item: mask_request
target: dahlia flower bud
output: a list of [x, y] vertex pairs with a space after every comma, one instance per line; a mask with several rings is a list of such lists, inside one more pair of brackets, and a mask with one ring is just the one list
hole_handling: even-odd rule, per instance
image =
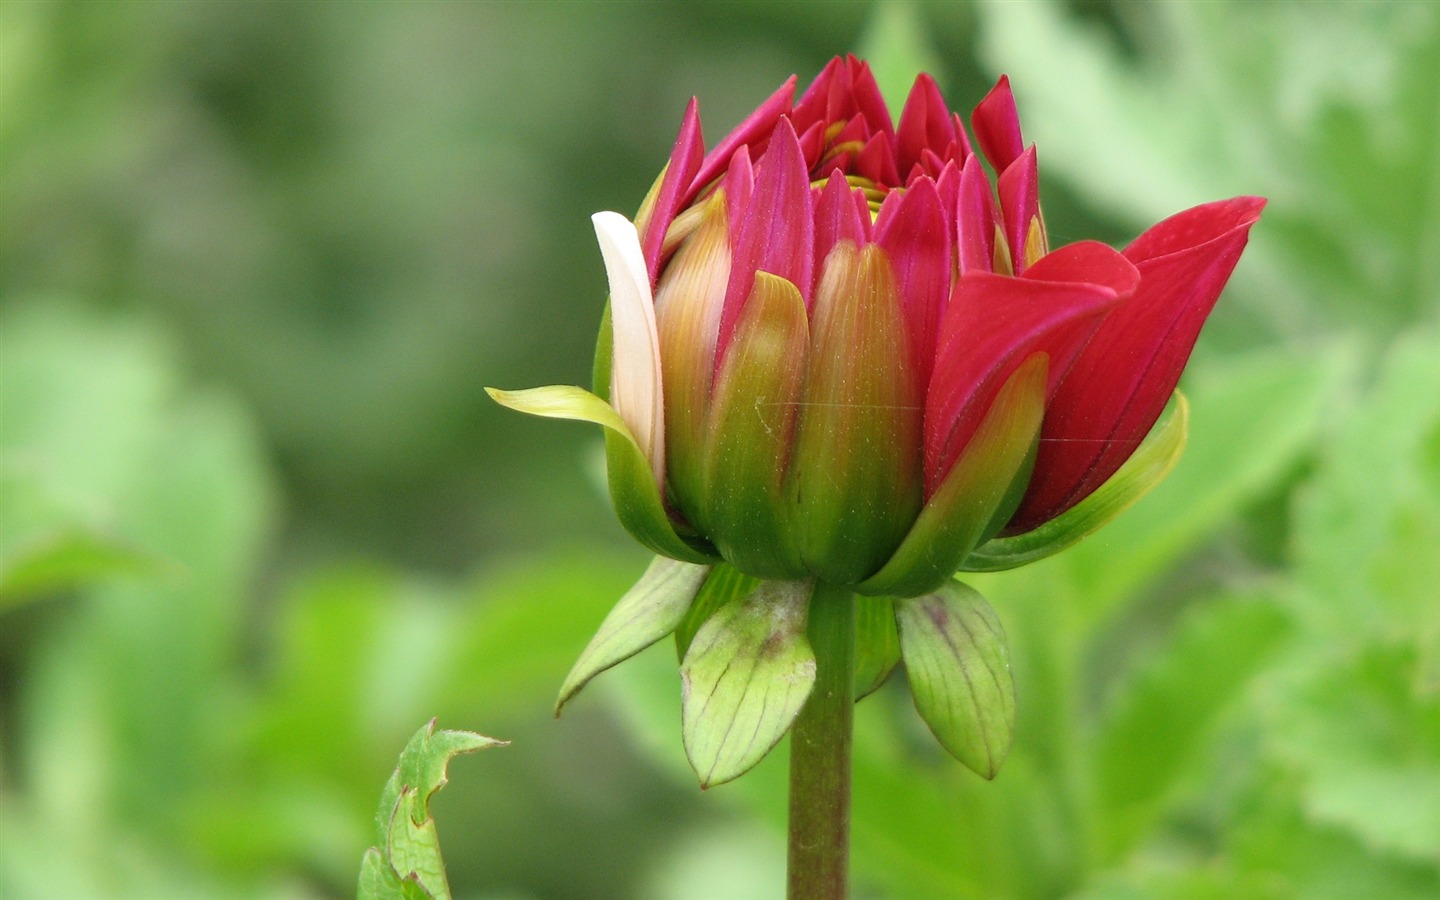
[[[979, 594], [952, 578], [957, 571], [1007, 569], [1057, 552], [1099, 527], [1164, 477], [1184, 446], [1186, 405], [1174, 388], [1204, 321], [1238, 260], [1265, 200], [1247, 196], [1196, 207], [1157, 224], [1121, 252], [1090, 240], [1051, 249], [1040, 206], [1036, 149], [1025, 145], [1009, 84], [1003, 77], [970, 119], [979, 154], [929, 76], [918, 77], [895, 127], [865, 63], [836, 58], [796, 101], [791, 79], [707, 154], [692, 100], [668, 163], [632, 222], [614, 211], [593, 217], [611, 288], [595, 365], [595, 394], [567, 385], [491, 395], [513, 409], [604, 425], [611, 496], [623, 526], [660, 556], [608, 616], [561, 688], [557, 709], [600, 672], [673, 632], [681, 654], [684, 746], [703, 786], [735, 778], [763, 757], [806, 709], [794, 747], [817, 749], [855, 697], [875, 689], [903, 657], [917, 710], [947, 750], [980, 775], [994, 777], [1013, 740], [1014, 692], [1001, 622]], [[1174, 392], [1174, 412], [1155, 427]]]
[[597, 356], [597, 397], [566, 388], [495, 395], [522, 410], [606, 424], [612, 495], [623, 524], [647, 547], [675, 559], [704, 564], [724, 561], [745, 574], [766, 579], [816, 579], [869, 595], [914, 596], [933, 591], [962, 567], [1001, 568], [1045, 555], [1073, 541], [1151, 486], [1174, 460], [1184, 433], [1183, 415], [1139, 471], [1107, 492], [1102, 510], [1065, 516], [1107, 483], [1135, 452], [1166, 406], [1199, 330], [1235, 264], [1265, 201], [1249, 196], [1196, 207], [1152, 228], [1121, 253], [1092, 240], [1050, 249], [1040, 206], [1036, 150], [1024, 144], [1010, 87], [1003, 78], [970, 117], [980, 154], [929, 76], [919, 76], [895, 127], [865, 62], [837, 58], [796, 101], [792, 78], [707, 154], [693, 100], [668, 163], [633, 222], [614, 212], [594, 216], [610, 284], [610, 305]]

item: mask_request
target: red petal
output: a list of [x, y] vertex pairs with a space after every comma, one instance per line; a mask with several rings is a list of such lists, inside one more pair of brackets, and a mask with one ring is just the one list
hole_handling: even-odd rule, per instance
[[[780, 117], [790, 111], [796, 80], [792, 75], [782, 86], [724, 138], [707, 156], [685, 195], [684, 202], [688, 203], [707, 185], [729, 166], [731, 156], [740, 148], [762, 141], [770, 135]], [[756, 156], [764, 148], [756, 148]]]
[[686, 193], [703, 161], [704, 144], [698, 112], [698, 101], [692, 97], [687, 107], [680, 131], [672, 151], [655, 203], [645, 227], [642, 248], [652, 287], [657, 281], [661, 250], [666, 232], [681, 206], [682, 196]]
[[[818, 192], [815, 215], [815, 241], [813, 281], [818, 281], [826, 258], [840, 240], [849, 240], [861, 249], [868, 243], [870, 228], [868, 205], [862, 192], [851, 188], [845, 178], [839, 171], [834, 171], [823, 189]], [[807, 295], [813, 304], [814, 285], [811, 285]]]
[[732, 226], [740, 220], [744, 211], [748, 208], [754, 185], [754, 171], [748, 146], [741, 146], [730, 159], [724, 179], [727, 219], [732, 225], [730, 231], [731, 245], [734, 246], [737, 236], [736, 229]]
[[854, 161], [854, 172], [878, 184], [886, 186], [897, 186], [900, 181], [893, 154], [892, 143], [889, 137], [883, 133], [875, 133], [856, 157]]
[[1076, 361], [1047, 410], [1034, 476], [1022, 505], [1006, 530], [1011, 533], [1026, 531], [1061, 514], [1095, 490], [1126, 461], [1156, 421], [1175, 386], [1202, 327], [1237, 262], [1265, 202], [1262, 198], [1242, 197], [1192, 208], [1153, 227], [1126, 249], [1125, 256], [1136, 264], [1141, 280], [1135, 295], [1107, 318]]
[[902, 194], [891, 193], [883, 205], [875, 225], [876, 241], [884, 250], [895, 272], [915, 364], [919, 374], [918, 385], [928, 384], [939, 325], [951, 285], [951, 256], [941, 203], [933, 181], [927, 177], [917, 181]]
[[[1023, 278], [1029, 280], [1096, 285], [1112, 290], [1118, 301], [1123, 302], [1132, 296], [1140, 284], [1140, 272], [1129, 260], [1109, 246], [1097, 241], [1081, 241], [1063, 247], [1043, 257], [1026, 271]], [[1050, 358], [1047, 387], [1047, 400], [1055, 394], [1093, 328], [1087, 323], [1084, 333], [1073, 340], [1063, 334], [1046, 348]]]
[[1116, 293], [1108, 286], [1022, 279], [978, 271], [965, 274], [955, 286], [941, 328], [934, 372], [927, 397], [924, 432], [926, 497], [937, 488], [974, 433], [1000, 387], [1029, 355], [1041, 351], [1060, 357], [1072, 354], [1067, 345], [1082, 339], [1117, 301]]
[[1031, 223], [1039, 214], [1038, 168], [1035, 149], [1033, 144], [1012, 164], [998, 178], [998, 195], [1005, 233], [1015, 274], [1022, 274], [1025, 268], [1025, 246]]
[[899, 169], [905, 171], [922, 162], [924, 150], [929, 150], [933, 153], [943, 152], [956, 139], [950, 115], [939, 89], [932, 77], [922, 73], [916, 79], [903, 109], [897, 134], [897, 160]]
[[1018, 114], [1007, 76], [1002, 75], [996, 85], [973, 111], [971, 121], [977, 141], [996, 173], [1004, 172], [1024, 150]]
[[956, 244], [959, 269], [962, 274], [971, 271], [992, 271], [994, 262], [995, 214], [990, 183], [979, 158], [972, 155], [962, 170], [955, 209]]
[[717, 372], [721, 364], [744, 303], [751, 293], [756, 271], [764, 271], [788, 280], [803, 292], [811, 286], [811, 257], [814, 247], [814, 223], [808, 173], [795, 132], [788, 118], [782, 118], [776, 126], [765, 153], [756, 166], [754, 187], [747, 205], [736, 222], [731, 272], [722, 314], [716, 356]]

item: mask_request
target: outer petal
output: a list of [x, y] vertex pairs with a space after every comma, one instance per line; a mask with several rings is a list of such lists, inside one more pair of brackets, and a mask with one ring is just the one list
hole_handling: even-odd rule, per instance
[[752, 290], [756, 272], [763, 271], [783, 278], [804, 291], [810, 287], [814, 224], [808, 174], [796, 135], [788, 120], [782, 119], [775, 129], [769, 148], [756, 166], [754, 189], [740, 218], [731, 220], [734, 231], [734, 254], [717, 344], [716, 366], [719, 371], [744, 305]]
[[894, 269], [899, 289], [919, 385], [928, 385], [940, 321], [951, 287], [951, 253], [940, 200], [933, 181], [922, 177], [902, 194], [892, 193], [890, 202], [884, 204], [876, 224], [875, 242], [886, 252]]
[[1115, 258], [1119, 280], [1109, 285], [1008, 277], [984, 272], [967, 273], [957, 284], [941, 328], [935, 368], [927, 398], [924, 445], [927, 497], [935, 492], [970, 439], [999, 388], [1024, 359], [1038, 352], [1048, 353], [1051, 369], [1064, 368], [1104, 313], [1113, 308], [1134, 279], [1122, 277], [1127, 267], [1115, 252], [1096, 244]]
[[658, 335], [650, 282], [636, 229], [625, 217], [612, 211], [593, 214], [592, 219], [606, 267], [610, 288], [611, 318], [614, 340], [612, 363], [610, 401], [628, 427], [650, 464], [657, 485], [663, 497], [665, 459], [664, 450], [664, 413]]
[[1265, 203], [1263, 198], [1242, 197], [1195, 207], [1162, 222], [1137, 239], [1124, 253], [1138, 268], [1142, 280], [1134, 296], [1105, 320], [1067, 375], [1047, 412], [1034, 474], [1021, 508], [1006, 530], [1010, 534], [1026, 531], [1064, 512], [1104, 483], [1136, 449], [1159, 415], [1172, 392], [1203, 325], [1234, 268]]
[[971, 123], [982, 152], [989, 161], [997, 174], [1005, 171], [1021, 154], [1024, 148], [1018, 113], [1007, 76], [1002, 75], [996, 85], [977, 106], [972, 114]]
[[[688, 203], [728, 167], [731, 156], [742, 147], [761, 144], [772, 132], [780, 117], [790, 111], [796, 80], [792, 75], [783, 85], [723, 139], [706, 157], [683, 199], [683, 203]], [[764, 148], [757, 146], [755, 156]]]
[[646, 200], [636, 221], [636, 227], [642, 236], [642, 249], [652, 288], [655, 286], [658, 276], [662, 247], [667, 230], [681, 206], [683, 196], [694, 179], [703, 161], [704, 147], [696, 99], [692, 98], [687, 107], [681, 129], [656, 192]]

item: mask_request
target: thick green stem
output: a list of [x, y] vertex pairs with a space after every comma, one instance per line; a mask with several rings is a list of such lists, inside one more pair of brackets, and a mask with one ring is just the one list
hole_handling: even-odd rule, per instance
[[848, 873], [855, 654], [855, 596], [847, 589], [817, 582], [809, 606], [808, 637], [815, 655], [817, 668], [814, 689], [791, 731], [788, 881], [788, 900], [842, 900], [848, 896]]

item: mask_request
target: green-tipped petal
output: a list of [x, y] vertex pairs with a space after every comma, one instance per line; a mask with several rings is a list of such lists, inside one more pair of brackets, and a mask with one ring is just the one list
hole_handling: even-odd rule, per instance
[[609, 404], [582, 388], [566, 385], [553, 385], [518, 391], [486, 389], [494, 401], [517, 411], [544, 417], [590, 422], [605, 427], [608, 478], [613, 505], [622, 524], [631, 535], [652, 551], [670, 558], [693, 563], [710, 564], [719, 561], [708, 547], [694, 545], [677, 534], [666, 513], [650, 465], [626, 424]]
[[599, 211], [591, 217], [609, 279], [611, 327], [614, 339], [611, 378], [610, 401], [626, 424], [650, 466], [658, 491], [664, 486], [664, 408], [659, 345], [653, 298], [638, 234], [633, 224], [620, 213]]
[[934, 593], [895, 602], [903, 658], [916, 709], [945, 749], [973, 771], [987, 779], [993, 779], [1011, 749], [1015, 722], [1015, 698], [1006, 639], [998, 617], [980, 594], [962, 583], [949, 581]]
[[914, 524], [897, 551], [878, 573], [855, 587], [860, 594], [914, 596], [936, 590], [951, 578], [988, 530], [1016, 478], [1023, 473], [1043, 419], [1048, 360], [1044, 354], [1035, 354], [1022, 364], [999, 391], [986, 417]]
[[809, 582], [765, 581], [746, 599], [723, 606], [700, 628], [682, 663], [682, 732], [687, 755], [704, 789], [733, 779], [756, 765], [789, 729], [809, 695], [815, 682], [816, 660], [806, 637], [807, 610], [812, 586]]
[[705, 469], [706, 510], [703, 527], [727, 561], [750, 574], [771, 578], [799, 578], [805, 574], [791, 530], [785, 478], [792, 447], [795, 418], [803, 389], [809, 338], [806, 308], [799, 290], [787, 280], [760, 271], [744, 308], [715, 386]]
[[710, 567], [677, 561], [661, 556], [653, 561], [637, 583], [617, 602], [577, 661], [562, 685], [555, 707], [555, 713], [558, 717], [563, 706], [596, 675], [634, 655], [674, 631], [683, 619], [710, 572]]
[[920, 447], [923, 406], [894, 272], [881, 247], [873, 244], [861, 249], [844, 240], [830, 253], [816, 294], [806, 392], [799, 419], [791, 486], [797, 507], [797, 532], [804, 563], [819, 577], [834, 584], [852, 584], [875, 572], [901, 541], [920, 507], [922, 496]]
[[961, 568], [966, 571], [984, 572], [1010, 569], [1042, 559], [1066, 549], [1102, 527], [1158, 485], [1174, 467], [1183, 452], [1188, 432], [1188, 400], [1176, 390], [1172, 409], [1125, 464], [1090, 496], [1058, 517], [1028, 532], [1010, 537], [993, 539], [982, 545], [966, 559]]

